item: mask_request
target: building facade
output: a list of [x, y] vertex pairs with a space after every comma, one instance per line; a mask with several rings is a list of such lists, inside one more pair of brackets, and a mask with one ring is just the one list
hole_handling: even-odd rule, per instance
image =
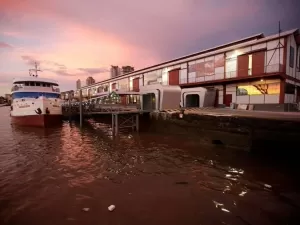
[[298, 28], [278, 34], [267, 36], [259, 34], [219, 46], [186, 56], [162, 63], [103, 81], [82, 87], [83, 95], [87, 97], [106, 90], [111, 91], [115, 90], [134, 91], [139, 91], [139, 87], [153, 84], [174, 85], [178, 85], [182, 88], [199, 87], [210, 87], [218, 89], [217, 100], [218, 103], [228, 106], [232, 103], [241, 104], [270, 105], [289, 103], [298, 103], [300, 99], [300, 37]]
[[93, 77], [88, 77], [86, 80], [86, 86], [89, 86], [95, 84], [95, 79], [94, 81]]
[[134, 72], [134, 67], [130, 66], [122, 66], [122, 74], [126, 74], [129, 73]]
[[80, 89], [81, 87], [81, 80], [79, 78], [76, 82], [76, 89]]

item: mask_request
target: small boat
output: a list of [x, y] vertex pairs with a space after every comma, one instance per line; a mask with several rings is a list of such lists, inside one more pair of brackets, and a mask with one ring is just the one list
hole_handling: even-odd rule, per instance
[[12, 124], [28, 126], [43, 127], [49, 127], [49, 126], [61, 123], [62, 119], [62, 106], [60, 96], [60, 91], [59, 86], [57, 82], [51, 79], [39, 78], [37, 72], [40, 71], [37, 67], [37, 65], [35, 62], [35, 69], [29, 69], [29, 76], [25, 78], [16, 78], [13, 80], [12, 95], [11, 112], [11, 116]]

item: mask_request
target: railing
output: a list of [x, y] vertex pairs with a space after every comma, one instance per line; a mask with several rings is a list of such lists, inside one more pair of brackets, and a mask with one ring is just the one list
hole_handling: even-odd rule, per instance
[[[118, 104], [103, 104], [89, 103], [85, 102], [87, 103], [82, 103], [82, 109], [83, 113], [100, 112], [106, 113], [119, 112], [126, 112], [139, 111], [141, 108], [139, 104], [130, 104], [126, 105]], [[74, 103], [71, 103], [69, 106], [69, 103], [66, 103], [62, 105], [62, 111], [64, 112], [79, 113], [80, 111], [80, 106], [78, 102]]]
[[251, 69], [232, 71], [219, 73], [211, 75], [205, 75], [196, 77], [192, 77], [181, 79], [180, 79], [179, 83], [182, 84], [193, 83], [197, 83], [211, 81], [218, 80], [231, 79], [239, 77], [251, 77], [260, 76], [272, 73], [283, 72], [285, 71], [283, 65], [281, 64], [272, 64], [274, 65], [270, 65], [262, 67], [261, 66], [250, 68]]

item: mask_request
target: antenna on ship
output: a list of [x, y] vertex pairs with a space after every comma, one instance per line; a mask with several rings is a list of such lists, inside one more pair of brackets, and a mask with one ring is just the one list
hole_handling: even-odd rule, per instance
[[[29, 69], [29, 75], [34, 77], [38, 77], [38, 76], [37, 72], [40, 71], [41, 72], [40, 68], [39, 70], [37, 64], [35, 61], [35, 69]], [[33, 74], [32, 71], [36, 72]]]

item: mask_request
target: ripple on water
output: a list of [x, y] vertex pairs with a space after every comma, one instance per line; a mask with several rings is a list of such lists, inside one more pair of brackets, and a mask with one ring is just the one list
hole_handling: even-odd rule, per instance
[[[0, 112], [8, 118], [0, 117], [0, 215], [6, 222], [15, 221], [31, 222], [40, 215], [46, 217], [45, 211], [49, 212], [48, 218], [54, 217], [62, 211], [69, 215], [64, 219], [58, 216], [56, 220], [57, 224], [63, 224], [67, 218], [73, 218], [72, 222], [76, 221], [82, 217], [74, 208], [84, 208], [81, 202], [99, 207], [103, 204], [111, 204], [110, 199], [115, 199], [121, 205], [127, 203], [132, 207], [121, 207], [121, 211], [126, 209], [128, 213], [133, 213], [139, 217], [138, 208], [142, 208], [146, 212], [156, 211], [159, 222], [162, 202], [174, 210], [178, 222], [182, 216], [187, 221], [201, 221], [201, 224], [208, 224], [215, 220], [217, 225], [223, 223], [258, 224], [268, 224], [275, 221], [285, 221], [289, 212], [293, 212], [296, 206], [292, 198], [299, 195], [298, 188], [288, 174], [271, 166], [258, 164], [245, 153], [242, 157], [234, 152], [226, 149], [219, 149], [201, 145], [195, 140], [179, 136], [148, 133], [131, 134], [127, 132], [121, 133], [118, 138], [113, 138], [106, 124], [89, 121], [90, 125], [80, 130], [76, 124], [65, 122], [61, 128], [47, 129], [25, 128], [10, 126], [8, 109], [0, 109]], [[275, 178], [270, 178], [269, 174], [276, 174]], [[285, 198], [281, 196], [281, 191], [285, 192]], [[267, 183], [271, 188], [265, 188]], [[93, 220], [97, 222], [98, 215]], [[93, 216], [93, 209], [89, 213]]]

